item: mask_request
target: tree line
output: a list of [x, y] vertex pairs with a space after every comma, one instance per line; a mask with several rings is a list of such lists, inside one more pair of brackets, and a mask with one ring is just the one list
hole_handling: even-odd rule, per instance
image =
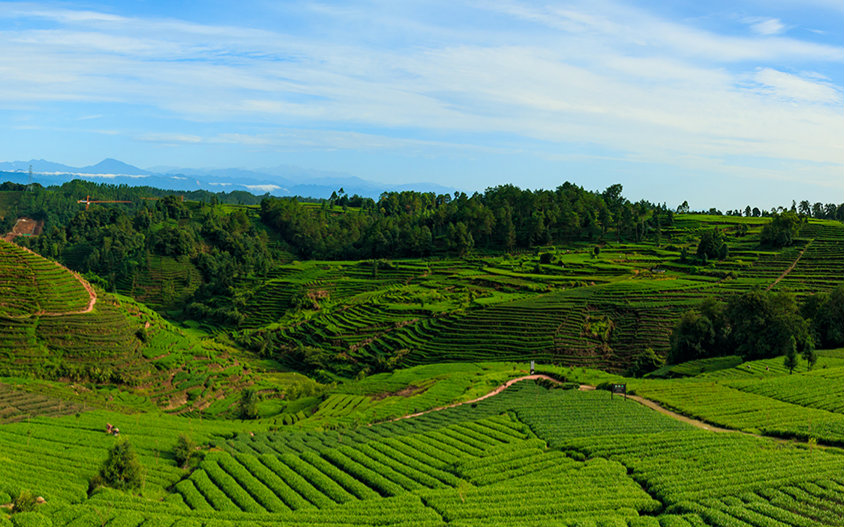
[[[797, 213], [800, 217], [844, 221], [844, 203], [839, 204], [831, 203], [823, 203], [819, 202], [811, 203], [807, 200], [803, 200], [797, 203], [794, 199], [790, 207], [779, 206], [775, 206], [768, 210], [755, 207], [746, 206], [744, 210], [740, 209], [728, 210], [722, 213], [721, 211], [715, 208], [711, 208], [707, 211], [700, 211], [700, 213], [718, 215], [753, 217], [768, 217], [785, 212]], [[685, 202], [678, 207], [678, 212], [689, 212], [688, 202]]]
[[409, 191], [384, 193], [376, 200], [339, 195], [335, 203], [346, 207], [354, 201], [358, 209], [339, 213], [331, 206], [309, 207], [294, 198], [266, 198], [261, 201], [260, 219], [279, 234], [291, 252], [303, 258], [340, 259], [388, 258], [402, 256], [427, 256], [433, 254], [463, 255], [473, 248], [508, 251], [577, 240], [600, 240], [611, 236], [620, 241], [638, 241], [659, 236], [661, 229], [673, 225], [674, 213], [665, 206], [644, 201], [633, 203], [622, 196], [622, 185], [615, 184], [601, 192], [588, 191], [568, 182], [553, 190], [523, 190], [510, 184], [491, 188], [482, 193], [435, 194]]

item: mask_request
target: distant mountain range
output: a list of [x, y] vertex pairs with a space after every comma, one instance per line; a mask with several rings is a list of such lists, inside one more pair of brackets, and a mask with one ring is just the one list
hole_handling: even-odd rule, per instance
[[348, 195], [358, 194], [362, 196], [377, 198], [382, 192], [389, 191], [415, 190], [420, 192], [453, 193], [456, 189], [431, 183], [416, 183], [397, 185], [384, 185], [341, 173], [319, 171], [292, 166], [283, 166], [253, 170], [234, 168], [221, 169], [217, 168], [195, 169], [159, 166], [144, 170], [115, 159], [108, 158], [94, 165], [74, 167], [41, 159], [26, 161], [0, 162], [0, 181], [27, 182], [30, 166], [32, 170], [33, 181], [45, 186], [56, 185], [75, 179], [83, 179], [108, 183], [186, 191], [203, 189], [215, 192], [240, 190], [259, 195], [267, 193], [277, 196], [299, 196], [317, 198], [328, 198], [334, 192], [342, 188]]

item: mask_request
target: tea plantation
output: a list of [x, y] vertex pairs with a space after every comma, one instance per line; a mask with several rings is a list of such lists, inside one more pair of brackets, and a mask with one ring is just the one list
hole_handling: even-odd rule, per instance
[[[342, 261], [286, 261], [265, 273], [232, 277], [232, 289], [244, 317], [238, 326], [199, 317], [162, 318], [166, 308], [203, 291], [199, 267], [185, 258], [150, 255], [138, 280], [108, 285], [89, 274], [87, 279], [12, 243], [0, 243], [0, 526], [427, 526], [798, 527], [844, 525], [844, 349], [818, 349], [812, 363], [801, 357], [793, 369], [780, 357], [750, 361], [734, 354], [668, 365], [637, 377], [630, 368], [648, 347], [659, 360], [669, 352], [672, 331], [683, 313], [707, 299], [725, 299], [753, 290], [789, 291], [802, 301], [844, 283], [844, 224], [810, 219], [790, 248], [770, 249], [758, 243], [765, 218], [683, 214], [661, 232], [661, 241], [585, 243], [504, 254], [480, 249], [461, 257]], [[717, 226], [729, 235], [729, 258], [706, 262], [687, 255], [701, 233]], [[611, 394], [609, 386], [624, 383], [627, 395]], [[114, 466], [115, 451], [133, 452]]]
[[[451, 361], [503, 361], [533, 359], [623, 372], [635, 354], [648, 347], [663, 355], [668, 352], [670, 334], [681, 314], [709, 298], [721, 300], [756, 289], [791, 292], [800, 300], [814, 294], [829, 291], [844, 281], [844, 223], [810, 219], [793, 246], [777, 250], [759, 246], [759, 234], [766, 219], [686, 214], [677, 217], [673, 227], [664, 233], [663, 244], [606, 242], [597, 253], [593, 244], [573, 243], [569, 246], [507, 256], [478, 254], [458, 259], [293, 262], [276, 268], [267, 279], [244, 281], [242, 288], [249, 293], [242, 329], [231, 333], [236, 342], [257, 353], [268, 355], [294, 369], [332, 371], [346, 377], [395, 367]], [[729, 239], [730, 257], [705, 263], [681, 254], [704, 231], [721, 228]]]

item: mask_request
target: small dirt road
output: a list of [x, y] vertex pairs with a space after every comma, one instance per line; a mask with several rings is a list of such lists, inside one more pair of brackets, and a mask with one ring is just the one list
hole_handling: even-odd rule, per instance
[[[527, 380], [536, 379], [544, 379], [556, 383], [560, 383], [559, 381], [549, 376], [540, 374], [528, 375], [512, 379], [488, 393], [478, 398], [467, 401], [455, 403], [403, 416], [389, 420], [390, 422], [417, 417], [430, 413], [435, 412], [468, 404], [472, 404], [497, 395], [516, 383]], [[657, 403], [639, 396], [629, 395], [626, 397], [651, 409], [677, 420], [707, 431], [720, 432], [738, 432], [740, 431], [723, 428], [674, 412], [663, 407]], [[583, 384], [579, 386], [579, 391], [592, 391], [596, 389], [595, 386]]]

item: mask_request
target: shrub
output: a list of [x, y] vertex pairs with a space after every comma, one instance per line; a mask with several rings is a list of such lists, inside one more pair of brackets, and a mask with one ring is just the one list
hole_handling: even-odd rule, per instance
[[99, 473], [90, 481], [89, 492], [100, 486], [106, 486], [121, 490], [140, 488], [143, 484], [143, 469], [134, 450], [129, 442], [124, 440], [118, 443], [109, 451], [109, 455]]
[[242, 392], [242, 396], [238, 406], [238, 415], [240, 419], [254, 419], [258, 417], [258, 395], [253, 389], [247, 389]]
[[18, 513], [35, 511], [37, 503], [37, 497], [28, 490], [21, 490], [17, 497], [13, 501], [13, 512]]
[[640, 377], [661, 367], [664, 363], [664, 359], [657, 355], [652, 348], [646, 348], [635, 354], [627, 372], [627, 376]]
[[185, 468], [189, 465], [190, 460], [195, 456], [196, 445], [193, 440], [184, 434], [181, 434], [177, 440], [176, 444], [173, 451], [175, 461], [180, 467]]

